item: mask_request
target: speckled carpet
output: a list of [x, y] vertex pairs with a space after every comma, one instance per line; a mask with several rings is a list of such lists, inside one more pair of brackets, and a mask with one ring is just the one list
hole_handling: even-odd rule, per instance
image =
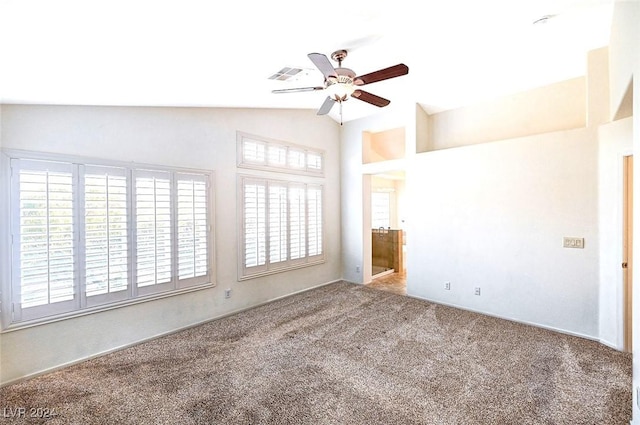
[[337, 283], [283, 299], [276, 302], [0, 389], [0, 409], [30, 408], [45, 408], [55, 413], [48, 419], [0, 418], [8, 423], [145, 424], [514, 424], [628, 424], [631, 413], [631, 356], [590, 341], [347, 283]]

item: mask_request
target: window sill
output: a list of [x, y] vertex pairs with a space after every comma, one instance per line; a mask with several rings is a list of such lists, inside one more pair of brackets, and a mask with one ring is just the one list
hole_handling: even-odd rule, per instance
[[295, 264], [293, 265], [276, 268], [270, 270], [262, 271], [245, 275], [240, 275], [237, 281], [244, 281], [285, 272], [322, 264], [326, 262], [325, 258], [320, 259], [304, 263]]
[[77, 311], [70, 312], [21, 322], [12, 323], [2, 330], [0, 333], [7, 333], [15, 331], [81, 317], [107, 311], [157, 300], [198, 291], [215, 287], [215, 283], [209, 282], [187, 288], [149, 295], [128, 300], [105, 305], [91, 307]]

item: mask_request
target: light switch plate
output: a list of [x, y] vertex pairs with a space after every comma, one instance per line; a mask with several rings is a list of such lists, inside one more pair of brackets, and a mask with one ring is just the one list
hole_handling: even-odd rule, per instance
[[563, 240], [563, 247], [566, 248], [574, 248], [583, 249], [584, 247], [584, 238], [568, 237], [564, 237]]

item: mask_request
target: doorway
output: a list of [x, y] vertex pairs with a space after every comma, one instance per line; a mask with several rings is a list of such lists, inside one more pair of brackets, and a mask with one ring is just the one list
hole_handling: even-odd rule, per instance
[[405, 198], [405, 173], [401, 170], [388, 171], [371, 175], [370, 197], [371, 247], [371, 280], [370, 287], [389, 291], [400, 294], [406, 294], [406, 239], [404, 202]]
[[632, 352], [632, 322], [633, 314], [632, 310], [633, 284], [633, 222], [633, 155], [624, 156], [623, 169], [623, 257], [622, 261], [624, 312], [624, 349], [628, 352]]
[[407, 138], [404, 126], [375, 132], [363, 131], [362, 137], [363, 209], [363, 255], [363, 282], [373, 288], [386, 290], [406, 295], [406, 265], [405, 196], [405, 162]]

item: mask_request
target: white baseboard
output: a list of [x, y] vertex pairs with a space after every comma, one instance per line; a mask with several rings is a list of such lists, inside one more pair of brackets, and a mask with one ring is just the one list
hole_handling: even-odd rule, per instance
[[604, 345], [608, 346], [608, 347], [618, 351], [625, 351], [624, 348], [624, 346], [622, 346], [616, 343], [609, 341], [605, 339], [601, 339], [598, 341]]
[[[482, 310], [469, 308], [470, 307], [462, 306], [456, 304], [443, 302], [438, 300], [432, 300], [424, 297], [408, 294], [407, 296], [417, 299], [429, 302], [459, 309], [469, 311], [487, 316], [536, 327], [556, 332], [578, 337], [602, 343], [600, 339], [596, 337], [560, 328], [558, 328], [524, 320], [516, 319], [487, 312]], [[619, 351], [615, 346], [610, 346], [610, 347]]]
[[46, 374], [59, 370], [96, 358], [150, 341], [179, 332], [243, 312], [268, 304], [275, 301], [335, 283], [345, 281], [342, 279], [338, 279], [330, 282], [323, 283], [291, 293], [269, 299], [252, 306], [242, 308], [235, 310], [198, 322], [177, 328], [129, 343], [96, 353], [32, 373], [4, 382], [0, 383], [0, 388], [21, 382]]

